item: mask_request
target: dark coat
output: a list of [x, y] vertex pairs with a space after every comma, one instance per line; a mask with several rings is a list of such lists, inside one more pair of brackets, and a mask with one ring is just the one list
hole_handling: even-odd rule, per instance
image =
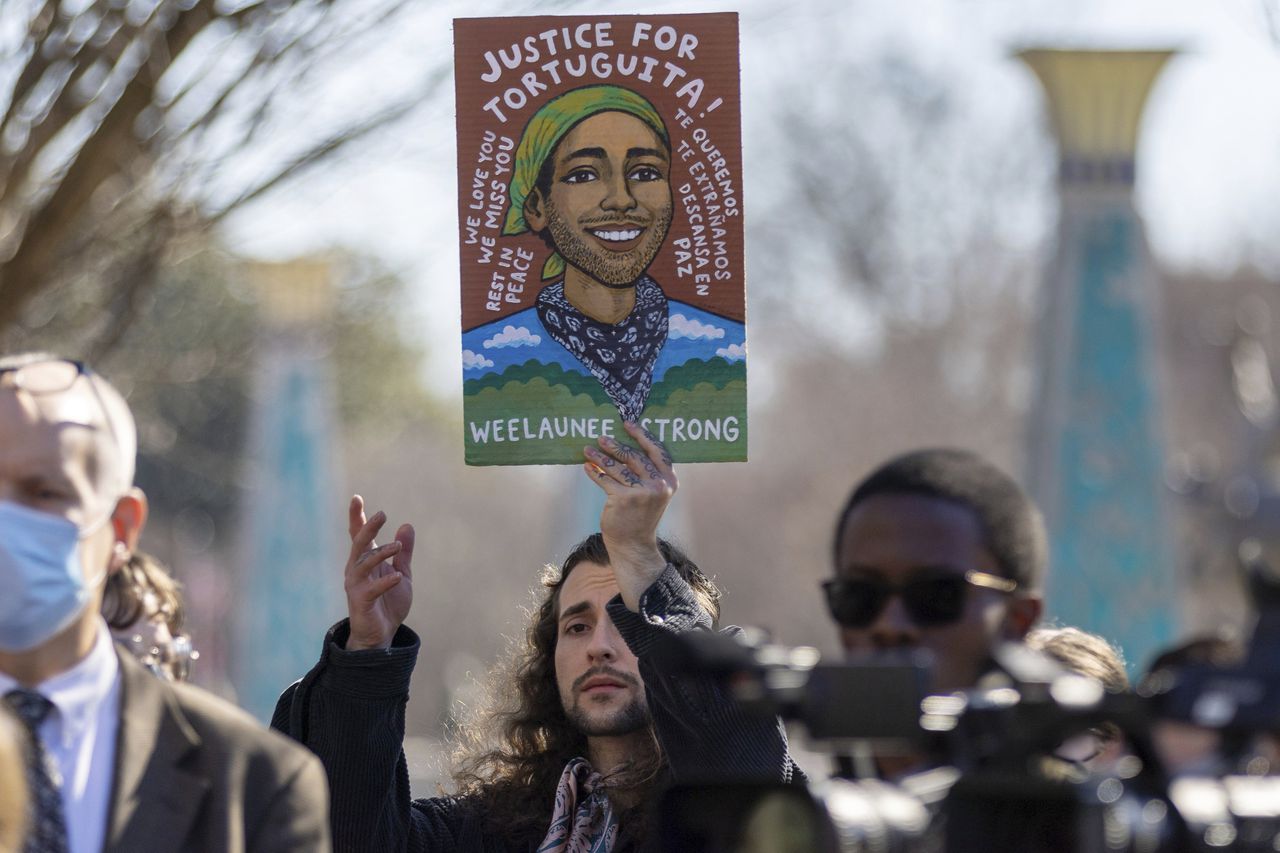
[[126, 652], [120, 657], [120, 716], [112, 797], [103, 853], [136, 853], [143, 850], [159, 853], [322, 853], [330, 850], [327, 788], [322, 767], [315, 757], [277, 733], [266, 730], [245, 712], [201, 689], [158, 679]]

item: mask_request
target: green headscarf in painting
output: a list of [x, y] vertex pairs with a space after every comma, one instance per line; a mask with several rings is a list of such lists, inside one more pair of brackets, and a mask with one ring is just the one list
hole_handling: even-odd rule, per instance
[[[524, 215], [525, 201], [534, 188], [545, 160], [552, 154], [563, 137], [579, 123], [599, 113], [613, 111], [628, 113], [645, 122], [669, 145], [669, 140], [664, 122], [650, 102], [635, 92], [613, 85], [591, 85], [569, 91], [548, 101], [529, 120], [515, 154], [513, 173], [509, 189], [510, 205], [502, 231], [502, 235], [517, 235], [530, 230]], [[564, 260], [554, 251], [543, 266], [542, 279], [554, 278], [564, 272]]]

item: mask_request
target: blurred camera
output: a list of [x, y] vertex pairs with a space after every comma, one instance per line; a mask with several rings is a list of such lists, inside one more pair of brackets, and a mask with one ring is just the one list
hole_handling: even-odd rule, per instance
[[[754, 784], [749, 780], [713, 779], [672, 787], [661, 801], [656, 822], [660, 849], [736, 853], [763, 851], [858, 853], [1000, 851], [1004, 853], [1175, 853], [1280, 850], [1280, 770], [1258, 746], [1280, 742], [1280, 582], [1264, 565], [1247, 566], [1258, 619], [1244, 661], [1237, 667], [1189, 666], [1161, 673], [1136, 693], [1110, 694], [1096, 681], [1065, 671], [1053, 660], [1024, 646], [1010, 643], [994, 651], [994, 669], [972, 690], [929, 696], [927, 659], [902, 657], [856, 663], [823, 664], [814, 649], [772, 646], [749, 632], [736, 638], [701, 633], [674, 638], [669, 660], [691, 673], [717, 678], [744, 708], [797, 723], [833, 758], [834, 778], [808, 785]], [[1162, 761], [1152, 735], [1165, 724], [1188, 725], [1217, 734], [1213, 765], [1175, 774]], [[1093, 773], [1059, 754], [1059, 746], [1106, 723], [1123, 733], [1129, 751], [1104, 773]], [[877, 778], [877, 761], [888, 755], [919, 756], [914, 769], [888, 781]]]

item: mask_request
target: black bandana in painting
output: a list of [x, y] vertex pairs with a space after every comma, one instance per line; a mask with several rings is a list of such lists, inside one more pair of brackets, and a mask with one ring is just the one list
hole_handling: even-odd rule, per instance
[[577, 358], [598, 380], [625, 421], [637, 421], [643, 411], [652, 383], [652, 370], [668, 334], [668, 302], [660, 287], [646, 275], [642, 275], [635, 285], [635, 305], [629, 315], [617, 324], [604, 323], [588, 317], [570, 303], [564, 295], [562, 280], [544, 288], [537, 302], [538, 315], [548, 334]]

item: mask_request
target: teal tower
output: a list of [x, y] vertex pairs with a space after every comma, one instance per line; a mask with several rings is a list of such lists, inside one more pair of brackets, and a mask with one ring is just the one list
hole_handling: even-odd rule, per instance
[[1101, 635], [1120, 646], [1133, 669], [1173, 638], [1176, 627], [1175, 567], [1164, 478], [1164, 460], [1157, 360], [1158, 281], [1133, 197], [1137, 140], [1144, 103], [1171, 51], [1028, 50], [1017, 54], [1036, 74], [1046, 94], [1047, 110], [1059, 148], [1060, 214], [1056, 257], [1045, 278], [1037, 367], [1038, 378], [1030, 423], [1028, 481], [1045, 514], [1051, 541], [1051, 567], [1046, 593], [1048, 617]]
[[260, 719], [268, 721], [280, 692], [314, 665], [326, 628], [344, 614], [342, 569], [345, 562], [346, 503], [337, 492], [332, 388], [326, 336], [333, 300], [328, 264], [318, 261], [297, 261], [257, 265], [252, 269], [261, 308], [256, 371], [251, 407], [244, 548], [235, 586], [236, 641], [233, 671], [239, 704]]

